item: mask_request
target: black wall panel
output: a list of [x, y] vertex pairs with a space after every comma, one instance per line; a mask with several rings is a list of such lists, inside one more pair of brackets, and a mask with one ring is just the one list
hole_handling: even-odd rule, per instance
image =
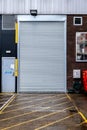
[[[2, 42], [2, 57], [15, 57], [15, 46], [16, 48], [15, 40], [15, 36], [14, 38], [15, 34], [14, 30], [5, 30], [3, 31], [2, 32], [2, 36], [1, 40]], [[10, 53], [6, 53], [7, 50], [10, 50], [12, 52]]]
[[2, 53], [1, 49], [2, 51], [1, 44], [1, 24], [2, 26], [1, 22], [2, 20], [2, 16], [0, 14], [0, 93], [1, 91], [1, 51]]
[[[2, 69], [2, 62], [1, 61], [2, 57], [16, 57], [17, 55], [17, 45], [15, 43], [15, 30], [2, 30], [2, 15], [0, 15], [0, 93], [1, 91], [1, 86], [2, 88], [1, 84], [3, 84], [1, 82], [2, 78], [1, 80], [2, 74], [1, 76], [2, 71], [1, 73]], [[10, 53], [6, 53], [7, 50], [10, 50], [12, 52]]]

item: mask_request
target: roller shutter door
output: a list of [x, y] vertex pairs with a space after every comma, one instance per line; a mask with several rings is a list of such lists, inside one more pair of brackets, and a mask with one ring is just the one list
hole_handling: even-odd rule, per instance
[[64, 22], [20, 22], [19, 27], [19, 69], [19, 91], [22, 92], [65, 92], [66, 89], [64, 88], [66, 87], [65, 80], [65, 54], [64, 35]]

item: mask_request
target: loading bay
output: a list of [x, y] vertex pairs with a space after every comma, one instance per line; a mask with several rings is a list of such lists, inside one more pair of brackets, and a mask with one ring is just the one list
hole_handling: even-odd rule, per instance
[[59, 93], [53, 94], [55, 93], [47, 94], [28, 94], [23, 93], [13, 94], [5, 94], [1, 93], [0, 96], [0, 130], [87, 130], [87, 95], [83, 94], [69, 94]]

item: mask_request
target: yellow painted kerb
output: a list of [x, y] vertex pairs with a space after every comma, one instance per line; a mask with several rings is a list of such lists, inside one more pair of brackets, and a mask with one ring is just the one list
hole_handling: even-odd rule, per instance
[[18, 41], [18, 23], [16, 21], [15, 26], [15, 42], [17, 45]]

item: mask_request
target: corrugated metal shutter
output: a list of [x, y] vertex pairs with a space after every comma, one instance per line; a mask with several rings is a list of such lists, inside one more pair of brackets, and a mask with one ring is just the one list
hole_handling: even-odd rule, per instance
[[19, 91], [38, 92], [60, 92], [58, 91], [64, 92], [65, 90], [65, 62], [64, 35], [64, 22], [20, 22], [19, 32], [20, 36], [19, 35], [20, 49], [20, 68], [19, 72], [20, 76], [20, 80], [19, 87], [20, 85]]

